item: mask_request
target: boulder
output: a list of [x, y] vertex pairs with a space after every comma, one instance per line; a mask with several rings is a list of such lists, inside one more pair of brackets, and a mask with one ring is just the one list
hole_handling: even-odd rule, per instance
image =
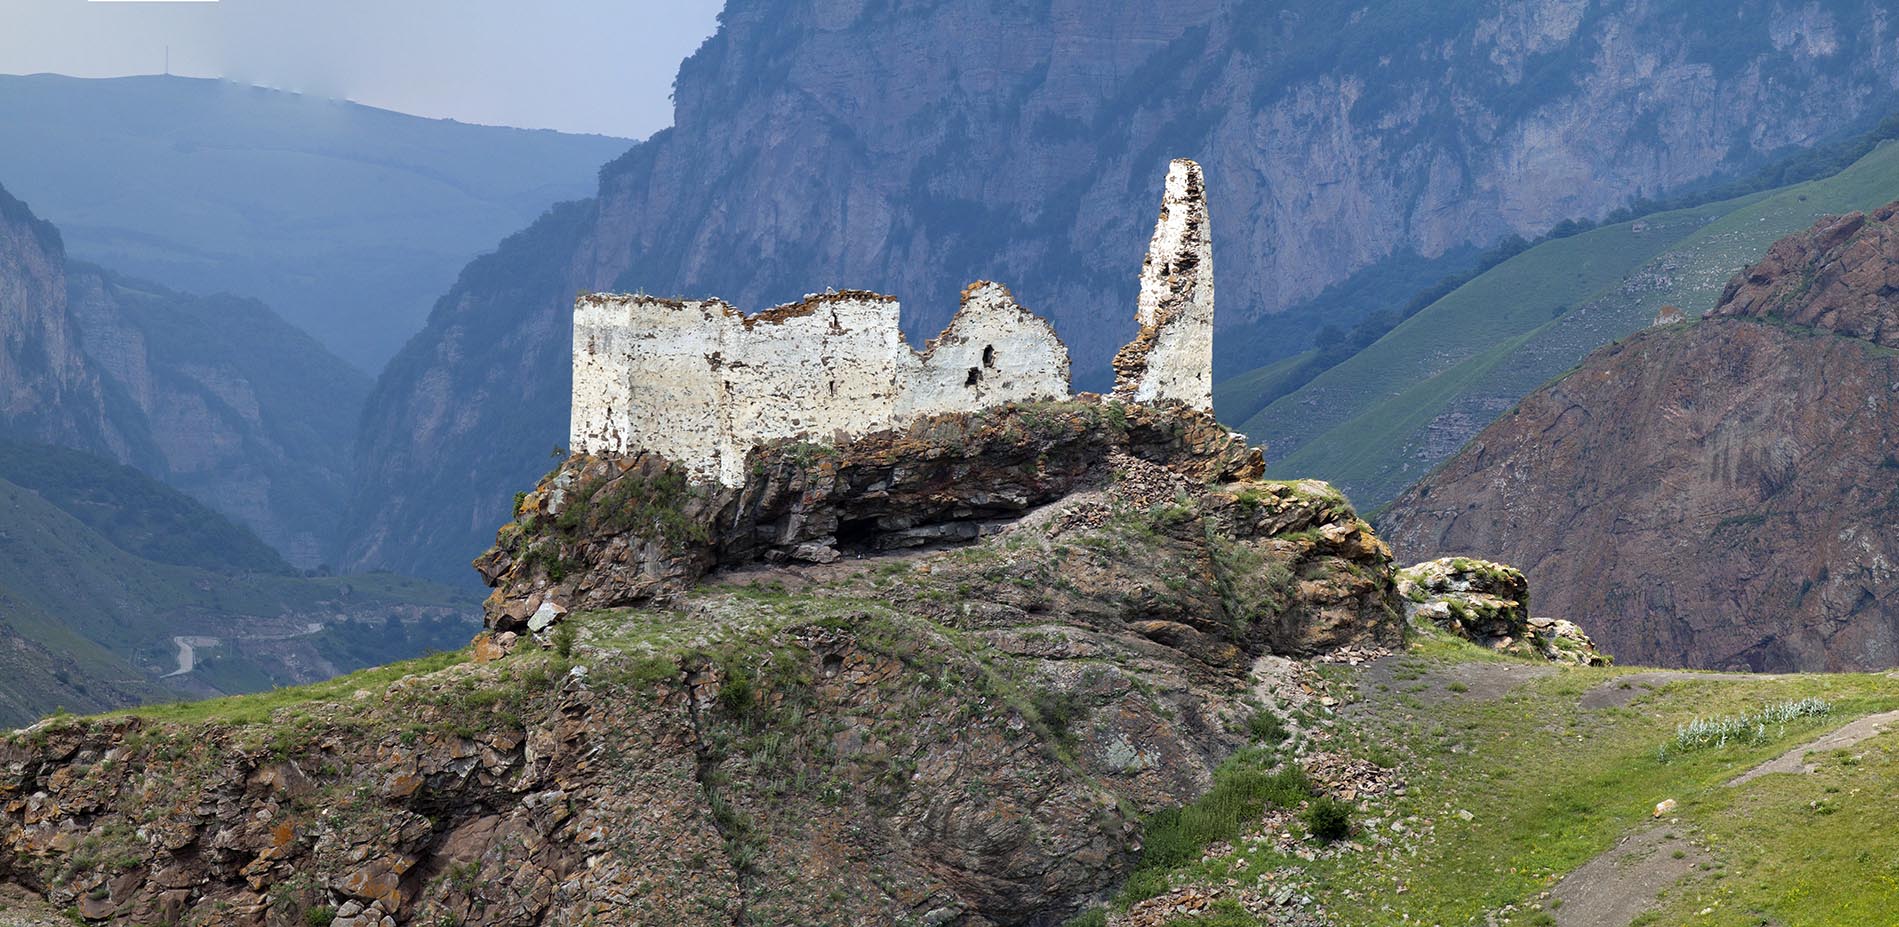
[[1611, 661], [1577, 625], [1567, 620], [1530, 616], [1528, 582], [1522, 571], [1510, 566], [1474, 558], [1448, 557], [1422, 563], [1397, 571], [1396, 584], [1408, 621], [1415, 626], [1428, 625], [1492, 649], [1577, 665], [1606, 665]]

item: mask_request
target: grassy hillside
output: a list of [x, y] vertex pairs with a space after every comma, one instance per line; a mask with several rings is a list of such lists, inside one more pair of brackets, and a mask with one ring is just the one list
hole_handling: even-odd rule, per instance
[[[1068, 922], [1089, 927], [1132, 913], [1129, 923], [1165, 927], [1239, 927], [1323, 922], [1348, 927], [1412, 924], [1586, 927], [1679, 925], [1829, 927], [1878, 923], [1899, 904], [1892, 868], [1899, 855], [1899, 723], [1883, 731], [1867, 722], [1899, 709], [1899, 687], [1888, 674], [1757, 676], [1558, 666], [1517, 660], [1427, 633], [1403, 653], [1359, 667], [1318, 664], [1292, 671], [1303, 685], [1259, 681], [1251, 744], [1223, 762], [1201, 798], [1145, 818], [1140, 862], [1109, 899]], [[676, 614], [633, 611], [592, 614], [560, 653], [531, 649], [485, 670], [459, 666], [465, 654], [392, 665], [316, 686], [131, 712], [208, 738], [251, 737], [261, 744], [413, 673], [402, 691], [465, 705], [527, 704], [549, 695], [575, 660], [627, 705], [664, 688], [675, 661], [763, 661], [754, 625], [707, 626]], [[819, 595], [749, 595], [753, 622], [823, 623], [835, 604]], [[837, 722], [815, 709], [762, 716], [747, 735], [774, 745]], [[794, 700], [813, 683], [808, 677], [763, 674], [745, 678], [747, 705]], [[370, 742], [406, 731], [413, 712], [388, 713], [395, 695], [367, 702], [385, 713], [356, 719], [352, 736]], [[1069, 704], [1062, 749], [1076, 757], [1095, 749], [1086, 709]], [[917, 654], [909, 624], [875, 623], [860, 609], [844, 626], [890, 636], [902, 653]], [[1034, 690], [1037, 678], [996, 674], [1026, 688], [1014, 696], [1032, 718], [1061, 703]], [[666, 789], [666, 773], [643, 768], [642, 789]], [[945, 668], [921, 662], [902, 671], [930, 681]], [[1741, 718], [1725, 741], [1696, 733]], [[476, 683], [469, 677], [496, 667], [519, 676]], [[782, 771], [777, 792], [761, 788], [760, 805], [785, 801]], [[1822, 740], [1872, 727], [1862, 739]]]
[[374, 372], [421, 324], [435, 297], [446, 291], [465, 262], [559, 201], [591, 194], [597, 168], [625, 150], [627, 140], [468, 125], [211, 80], [163, 77], [93, 80], [37, 75], [0, 78], [0, 177], [40, 215], [60, 226], [72, 255], [190, 292], [233, 292], [261, 299], [364, 371]]
[[[464, 642], [472, 631], [473, 601], [457, 591], [393, 574], [309, 578], [291, 574], [260, 541], [203, 506], [133, 470], [70, 451], [6, 444], [0, 447], [0, 723], [23, 723], [56, 708], [92, 710], [190, 693], [239, 692], [308, 680]], [[180, 667], [179, 636], [196, 640], [192, 672], [167, 677]], [[260, 569], [245, 571], [222, 565], [225, 557]]]
[[[1149, 820], [1146, 843], [1170, 848], [1171, 863], [1143, 865], [1108, 907], [1123, 911], [1149, 899], [1212, 898], [1197, 916], [1155, 917], [1171, 927], [1227, 927], [1280, 922], [1244, 914], [1246, 895], [1307, 897], [1340, 925], [1439, 924], [1604, 925], [1849, 925], [1878, 923], [1899, 905], [1899, 885], [1892, 877], [1899, 812], [1890, 798], [1899, 786], [1899, 729], [1808, 753], [1806, 746], [1860, 718], [1899, 708], [1899, 688], [1888, 675], [1721, 676], [1622, 668], [1558, 668], [1500, 659], [1468, 645], [1426, 639], [1409, 654], [1366, 667], [1318, 666], [1337, 712], [1309, 703], [1294, 721], [1320, 736], [1296, 735], [1286, 744], [1263, 743], [1227, 762], [1210, 794], [1179, 813]], [[1258, 819], [1275, 808], [1265, 771], [1288, 754], [1347, 756], [1398, 785], [1344, 802], [1344, 836], [1333, 842], [1314, 836], [1310, 802], [1297, 796], [1264, 833]], [[1689, 724], [1760, 715], [1808, 700], [1797, 717], [1751, 723], [1724, 743], [1697, 741]], [[1816, 768], [1810, 773], [1774, 772], [1736, 783], [1743, 774], [1783, 755]], [[1099, 909], [1076, 923], [1103, 923]]]
[[1240, 429], [1273, 448], [1272, 469], [1332, 480], [1366, 508], [1381, 506], [1536, 386], [1568, 369], [1591, 350], [1641, 328], [1663, 304], [1674, 303], [1695, 315], [1711, 307], [1728, 278], [1778, 239], [1827, 214], [1875, 207], [1899, 197], [1899, 146], [1888, 142], [1835, 176], [1695, 208], [1665, 213], [1541, 244], [1481, 275], [1412, 317], [1367, 349], [1240, 423]]

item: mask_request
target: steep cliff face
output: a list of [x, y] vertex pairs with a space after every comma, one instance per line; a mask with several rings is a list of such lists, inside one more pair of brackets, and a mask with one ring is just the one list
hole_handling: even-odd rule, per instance
[[299, 567], [313, 567], [328, 558], [346, 494], [347, 450], [356, 414], [368, 387], [366, 379], [259, 303], [227, 296], [196, 297], [67, 261], [56, 230], [0, 190], [0, 352], [0, 433], [83, 449], [130, 464], [183, 490], [254, 530]]
[[147, 470], [253, 530], [299, 568], [331, 561], [347, 489], [349, 439], [369, 384], [363, 376], [257, 301], [222, 295], [203, 297], [178, 293], [93, 268], [77, 267], [70, 272], [68, 299], [90, 365], [123, 401], [114, 412], [146, 435], [156, 459]]
[[1380, 519], [1386, 534], [1406, 557], [1489, 554], [1522, 566], [1541, 593], [1540, 611], [1582, 621], [1620, 661], [1769, 670], [1879, 668], [1899, 663], [1899, 593], [1891, 567], [1899, 551], [1891, 526], [1899, 496], [1899, 358], [1886, 346], [1899, 316], [1891, 280], [1899, 279], [1899, 224], [1888, 206], [1872, 214], [1832, 218], [1775, 245], [1766, 258], [1735, 278], [1708, 320], [1657, 327], [1592, 355], [1578, 371], [1540, 390], [1484, 432], [1450, 463], [1401, 497]]
[[455, 576], [501, 511], [506, 487], [530, 481], [565, 434], [567, 315], [575, 291], [605, 289], [726, 298], [748, 310], [795, 299], [817, 284], [870, 288], [903, 298], [912, 336], [940, 330], [969, 279], [999, 279], [1056, 325], [1073, 350], [1081, 388], [1106, 388], [1110, 353], [1133, 335], [1134, 267], [1153, 217], [1139, 196], [1172, 156], [1192, 155], [1204, 166], [1222, 269], [1222, 318], [1228, 326], [1288, 305], [1393, 254], [1434, 255], [1513, 232], [1536, 235], [1565, 218], [1598, 216], [1641, 193], [1656, 194], [1808, 142], [1877, 111], [1893, 99], [1895, 25], [1876, 3], [1718, 5], [1707, 10], [1633, 2], [1281, 4], [1226, 0], [1157, 4], [1094, 0], [1006, 4], [956, 0], [921, 10], [871, 0], [733, 0], [716, 35], [679, 71], [676, 123], [604, 169], [597, 198], [561, 208], [471, 267], [381, 379], [362, 430], [348, 561]]
[[114, 424], [107, 410], [106, 390], [80, 348], [80, 333], [67, 304], [64, 250], [56, 228], [36, 218], [24, 204], [0, 188], [0, 428], [55, 441], [108, 448], [129, 455], [132, 445]]

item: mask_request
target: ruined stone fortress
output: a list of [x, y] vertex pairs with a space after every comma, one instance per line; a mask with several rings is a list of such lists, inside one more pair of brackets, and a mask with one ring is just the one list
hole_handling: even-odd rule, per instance
[[[574, 317], [571, 448], [575, 453], [620, 454], [646, 448], [685, 466], [698, 478], [742, 486], [749, 451], [768, 440], [801, 437], [828, 441], [903, 426], [919, 417], [1017, 402], [1070, 398], [1070, 358], [1051, 324], [1018, 305], [1004, 285], [978, 281], [964, 290], [960, 309], [942, 333], [918, 353], [903, 339], [897, 299], [865, 291], [833, 291], [748, 316], [719, 299], [687, 301], [638, 295], [590, 294], [577, 300]], [[1142, 270], [1136, 316], [1141, 332], [1115, 356], [1115, 399], [1149, 404], [1172, 401], [1210, 410], [1213, 304], [1211, 242], [1200, 166], [1184, 158], [1171, 163], [1160, 214]]]

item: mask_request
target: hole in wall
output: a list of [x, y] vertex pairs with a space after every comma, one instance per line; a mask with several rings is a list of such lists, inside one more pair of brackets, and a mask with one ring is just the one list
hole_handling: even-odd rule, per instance
[[834, 678], [842, 671], [843, 660], [841, 655], [835, 654], [827, 654], [822, 658], [821, 671], [823, 678]]
[[843, 549], [852, 549], [861, 550], [871, 548], [880, 532], [876, 517], [841, 520], [836, 530], [836, 547]]
[[995, 365], [995, 350], [993, 345], [986, 345], [983, 350], [982, 355], [982, 363], [984, 367], [993, 368]]
[[972, 367], [968, 369], [964, 385], [968, 387], [976, 386], [979, 382], [981, 377], [980, 369], [976, 367]]

